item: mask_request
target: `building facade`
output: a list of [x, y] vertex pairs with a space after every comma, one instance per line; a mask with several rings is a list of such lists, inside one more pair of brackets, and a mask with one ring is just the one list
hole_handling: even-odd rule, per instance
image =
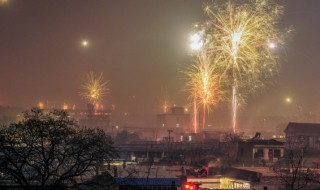
[[254, 140], [249, 139], [251, 140], [243, 140], [238, 143], [238, 152], [237, 157], [240, 162], [245, 163], [259, 163], [263, 165], [269, 162], [275, 162], [281, 158], [284, 154], [284, 143], [273, 139], [269, 140], [253, 139]]
[[285, 131], [286, 137], [286, 141], [287, 143], [296, 144], [300, 146], [302, 146], [308, 149], [308, 151], [312, 151], [319, 152], [320, 150], [320, 123], [296, 123], [290, 122], [286, 128]]

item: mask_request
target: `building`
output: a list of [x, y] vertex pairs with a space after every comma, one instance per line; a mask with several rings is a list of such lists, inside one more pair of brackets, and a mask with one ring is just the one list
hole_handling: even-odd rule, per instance
[[309, 151], [316, 151], [316, 152], [320, 151], [320, 123], [298, 123], [290, 122], [287, 126], [285, 130], [286, 137], [286, 141], [292, 143], [297, 143], [301, 146], [302, 145], [306, 147]]
[[219, 167], [208, 167], [208, 170], [207, 175], [189, 176], [187, 176], [187, 183], [192, 184], [199, 184], [200, 189], [201, 188], [208, 189], [251, 189], [252, 185], [258, 184], [260, 181], [261, 173], [256, 172], [252, 171], [235, 168], [229, 167]]
[[157, 119], [157, 126], [160, 128], [169, 129], [171, 130], [185, 132], [190, 130], [191, 123], [190, 114], [185, 112], [185, 109], [182, 107], [174, 107], [172, 108], [171, 109], [171, 113], [168, 113], [158, 114]]
[[248, 140], [245, 140], [239, 141], [238, 146], [238, 152], [237, 157], [239, 161], [240, 162], [246, 164], [244, 163], [259, 164], [264, 165], [269, 162], [275, 162], [284, 155], [284, 142], [282, 142], [272, 139], [268, 140], [256, 139], [252, 139]]

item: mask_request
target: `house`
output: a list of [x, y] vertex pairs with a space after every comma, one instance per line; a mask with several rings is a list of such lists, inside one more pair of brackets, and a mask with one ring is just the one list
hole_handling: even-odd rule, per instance
[[305, 146], [309, 151], [316, 151], [316, 152], [320, 151], [320, 123], [298, 123], [290, 122], [286, 128], [285, 130], [286, 138], [286, 142], [289, 143], [297, 143], [297, 144]]
[[242, 140], [238, 142], [238, 150], [237, 157], [240, 163], [259, 163], [263, 165], [266, 163], [271, 162], [275, 162], [284, 155], [284, 142], [282, 142], [272, 139], [268, 140], [256, 139], [251, 139], [247, 140]]

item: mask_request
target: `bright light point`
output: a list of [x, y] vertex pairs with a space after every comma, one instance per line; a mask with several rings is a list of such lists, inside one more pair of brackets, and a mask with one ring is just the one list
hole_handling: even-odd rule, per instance
[[275, 43], [271, 42], [272, 43], [268, 43], [270, 44], [268, 45], [270, 49], [275, 49], [277, 47]]
[[191, 41], [194, 42], [199, 42], [200, 40], [200, 36], [197, 32], [196, 34], [193, 34], [190, 38]]
[[232, 37], [234, 43], [239, 43], [241, 38], [241, 34], [239, 32], [235, 32]]
[[204, 43], [192, 43], [191, 45], [190, 43], [190, 48], [193, 50], [200, 50], [202, 48], [203, 44]]
[[62, 106], [63, 110], [68, 110], [68, 108], [69, 108], [67, 104], [63, 104], [63, 108]]
[[202, 48], [203, 44], [202, 39], [201, 41], [201, 37], [199, 33], [194, 33], [196, 34], [191, 35], [190, 40], [191, 41], [190, 48], [193, 50], [198, 50]]
[[231, 36], [232, 44], [232, 50], [231, 55], [234, 57], [236, 57], [238, 51], [238, 47], [240, 43], [241, 37], [242, 34], [238, 32], [234, 32]]
[[288, 97], [284, 100], [288, 103], [291, 103], [292, 101], [290, 97]]
[[38, 108], [41, 109], [45, 108], [44, 107], [44, 104], [41, 102], [38, 103]]
[[83, 40], [81, 43], [82, 47], [87, 47], [89, 44], [87, 40]]

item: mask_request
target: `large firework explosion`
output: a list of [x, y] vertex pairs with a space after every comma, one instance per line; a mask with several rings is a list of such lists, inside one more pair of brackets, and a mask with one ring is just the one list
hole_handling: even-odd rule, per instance
[[264, 87], [266, 83], [277, 71], [278, 66], [277, 61], [277, 57], [274, 52], [275, 45], [281, 43], [278, 33], [276, 25], [283, 11], [283, 7], [276, 4], [274, 0], [228, 1], [223, 3], [210, 6], [210, 5], [205, 6], [205, 11], [210, 19], [205, 24], [206, 31], [210, 39], [208, 43], [208, 50], [213, 58], [213, 64], [217, 68], [223, 88], [229, 89], [232, 99], [233, 120], [232, 129], [236, 133], [236, 123], [237, 107], [245, 102], [246, 97], [250, 94]]
[[109, 88], [107, 87], [108, 81], [104, 81], [103, 76], [103, 74], [97, 75], [92, 72], [90, 72], [87, 76], [87, 80], [85, 84], [82, 87], [82, 91], [81, 89], [80, 95], [85, 99], [91, 104], [95, 105], [95, 104], [100, 102], [103, 97], [109, 92]]
[[201, 43], [206, 48], [202, 48], [210, 59], [210, 63], [214, 69], [214, 76], [218, 76], [218, 80], [219, 88], [229, 94], [228, 96], [232, 103], [232, 129], [236, 133], [236, 119], [238, 106], [245, 104], [248, 95], [264, 88], [273, 75], [277, 74], [278, 67], [277, 58], [274, 49], [282, 43], [279, 37], [279, 33], [277, 29], [277, 24], [283, 12], [283, 7], [275, 3], [275, 0], [245, 0], [233, 1], [230, 0], [226, 1], [222, 1], [212, 5], [206, 5], [204, 9], [209, 18], [202, 26], [197, 25], [197, 29], [203, 33]]

